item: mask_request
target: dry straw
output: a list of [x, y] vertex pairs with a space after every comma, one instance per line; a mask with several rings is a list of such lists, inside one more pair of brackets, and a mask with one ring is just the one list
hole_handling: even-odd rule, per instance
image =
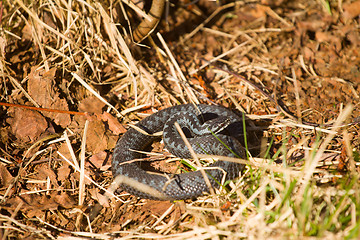
[[[199, 198], [170, 204], [159, 214], [143, 211], [146, 201], [123, 195], [114, 194], [114, 190], [122, 183], [132, 184], [149, 193], [161, 196], [156, 190], [120, 176], [113, 181], [110, 170], [96, 171], [85, 164], [93, 153], [85, 151], [89, 141], [85, 122], [58, 135], [52, 135], [29, 145], [16, 143], [11, 136], [1, 147], [0, 158], [2, 167], [1, 178], [6, 180], [6, 172], [11, 169], [11, 181], [2, 188], [0, 222], [3, 239], [26, 237], [56, 239], [66, 238], [127, 239], [274, 239], [284, 238], [354, 239], [359, 236], [359, 198], [358, 151], [351, 140], [359, 136], [356, 124], [348, 125], [352, 107], [348, 106], [343, 109], [332, 126], [312, 126], [299, 119], [312, 109], [303, 109], [300, 95], [302, 80], [297, 75], [297, 66], [311, 79], [324, 83], [331, 81], [349, 87], [351, 98], [358, 99], [355, 86], [338, 76], [323, 78], [303, 54], [295, 58], [284, 53], [284, 59], [290, 58], [290, 73], [282, 70], [283, 64], [271, 59], [272, 50], [297, 40], [298, 17], [307, 14], [310, 8], [319, 14], [318, 1], [306, 1], [291, 7], [297, 11], [283, 14], [257, 1], [235, 1], [217, 8], [191, 31], [169, 42], [163, 33], [157, 33], [149, 48], [138, 48], [131, 42], [134, 14], [151, 21], [150, 16], [132, 1], [72, 1], [50, 0], [39, 1], [7, 0], [2, 2], [2, 30], [0, 34], [2, 49], [10, 49], [20, 46], [27, 49], [23, 55], [16, 55], [21, 49], [11, 52], [15, 56], [1, 55], [2, 101], [18, 101], [36, 107], [40, 106], [27, 90], [29, 65], [38, 71], [46, 71], [53, 67], [57, 69], [56, 87], [72, 109], [91, 94], [107, 106], [107, 111], [116, 116], [123, 125], [129, 127], [147, 115], [150, 111], [182, 103], [214, 102], [235, 107], [257, 121], [269, 120], [266, 128], [250, 124], [250, 128], [261, 130], [267, 138], [264, 145], [264, 155], [260, 157], [250, 155], [249, 160], [193, 154], [194, 159], [211, 159], [244, 163], [247, 167], [240, 178], [229, 183], [230, 191], [222, 190]], [[291, 83], [294, 90], [296, 119], [278, 110], [276, 104], [250, 84], [236, 77], [231, 71], [241, 74], [250, 82], [263, 86], [279, 81], [283, 84]], [[42, 197], [49, 198], [53, 192], [68, 193], [77, 200], [74, 206], [39, 210], [42, 216], [32, 215], [29, 207]], [[56, 173], [62, 165], [69, 165], [71, 170], [69, 188], [58, 189], [51, 178], [33, 179], [37, 174], [36, 162], [43, 163]], [[263, 16], [238, 29], [221, 29], [248, 9], [263, 11]], [[200, 43], [193, 42], [198, 34], [210, 36], [222, 45], [205, 57], [193, 47]], [[201, 84], [192, 74], [210, 73], [211, 83]], [[349, 164], [349, 171], [343, 172], [335, 170], [341, 161]], [[10, 58], [19, 60], [24, 69], [14, 69]], [[216, 63], [228, 67], [227, 72], [211, 68]], [[94, 217], [90, 216], [97, 203], [103, 206]], [[58, 150], [62, 144], [67, 148], [68, 156]], [[211, 99], [202, 93], [208, 90], [215, 94]], [[219, 18], [224, 24], [207, 25]], [[124, 16], [125, 22], [117, 22], [119, 14]], [[291, 107], [291, 100], [278, 95]], [[21, 201], [30, 195], [34, 202]], [[175, 11], [187, 11], [191, 8], [181, 7]], [[27, 53], [35, 57], [26, 61]], [[198, 60], [204, 58], [208, 59], [203, 64]], [[7, 122], [0, 130], [6, 131]], [[197, 160], [194, 166], [202, 168]], [[337, 27], [328, 27], [328, 32]], [[130, 7], [134, 12], [128, 15]], [[325, 26], [328, 22], [319, 20]]]

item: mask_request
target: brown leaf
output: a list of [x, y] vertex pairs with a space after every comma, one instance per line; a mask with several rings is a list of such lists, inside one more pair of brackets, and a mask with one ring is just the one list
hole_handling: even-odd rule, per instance
[[32, 98], [40, 105], [44, 107], [50, 107], [50, 104], [56, 96], [56, 95], [53, 88], [54, 82], [53, 82], [55, 75], [55, 73], [56, 69], [54, 68], [47, 72], [44, 72], [44, 70], [37, 70], [37, 67], [32, 67], [31, 70], [30, 74], [27, 76], [29, 77], [28, 84], [28, 91]]
[[314, 31], [314, 32], [318, 31], [323, 28], [326, 24], [327, 23], [322, 20], [315, 20], [311, 21], [302, 21], [298, 22], [298, 29], [302, 32], [306, 32], [307, 30]]
[[32, 28], [30, 24], [28, 23], [27, 23], [22, 30], [22, 39], [27, 40], [32, 40], [33, 37], [32, 32]]
[[9, 186], [9, 185], [13, 179], [13, 176], [10, 174], [5, 166], [1, 164], [0, 167], [0, 185], [1, 187], [5, 187]]
[[101, 114], [103, 110], [102, 110], [105, 105], [105, 104], [96, 97], [94, 96], [89, 96], [81, 101], [79, 105], [79, 111], [84, 112], [96, 113]]
[[58, 185], [57, 181], [57, 177], [53, 170], [51, 168], [50, 169], [48, 164], [41, 164], [36, 167], [36, 170], [39, 172], [34, 176], [39, 180], [47, 180], [48, 176], [50, 180], [50, 183], [56, 187], [56, 188], [60, 186]]
[[316, 40], [320, 42], [325, 42], [330, 41], [332, 37], [331, 34], [324, 32], [317, 31], [315, 37], [316, 35]]
[[310, 48], [306, 47], [304, 47], [303, 49], [304, 55], [304, 57], [308, 62], [309, 60], [314, 58], [314, 53]]
[[126, 131], [125, 127], [121, 124], [119, 123], [118, 119], [113, 116], [109, 113], [108, 112], [104, 112], [102, 115], [102, 120], [108, 123], [109, 129], [114, 133], [112, 134], [118, 135], [126, 132]]
[[86, 146], [87, 150], [96, 153], [104, 150], [107, 149], [107, 138], [105, 134], [105, 128], [104, 124], [100, 121], [96, 120], [92, 121], [90, 121], [89, 124], [87, 135], [87, 139]]
[[[62, 113], [48, 112], [50, 113], [45, 113], [44, 115], [54, 120], [55, 124], [59, 125], [65, 128], [66, 127], [70, 124], [71, 120], [70, 115], [68, 114]], [[68, 105], [65, 99], [56, 98], [58, 99], [52, 103], [49, 108], [53, 109], [62, 110], [69, 110]]]
[[12, 133], [18, 138], [22, 141], [27, 142], [33, 142], [43, 133], [44, 133], [48, 126], [47, 122], [43, 116], [38, 112], [20, 108], [15, 108], [14, 111], [13, 117], [8, 119], [7, 122], [10, 124]]
[[58, 179], [59, 181], [63, 181], [67, 179], [68, 179], [69, 175], [71, 171], [71, 169], [67, 163], [65, 161], [62, 167], [61, 165], [60, 169], [59, 167], [57, 173]]
[[352, 3], [343, 4], [344, 13], [343, 11], [344, 17], [345, 19], [349, 20], [359, 15], [360, 15], [360, 0], [359, 0]]
[[88, 191], [93, 199], [96, 199], [102, 206], [106, 207], [110, 207], [109, 202], [109, 198], [104, 195], [100, 193], [98, 188], [94, 188], [92, 189], [88, 189]]
[[58, 151], [67, 159], [72, 159], [69, 149], [69, 148], [66, 142], [64, 142], [58, 147]]
[[118, 136], [115, 136], [111, 134], [109, 134], [109, 131], [106, 131], [105, 125], [102, 121], [95, 117], [94, 118], [93, 116], [92, 121], [89, 122], [89, 126], [87, 134], [87, 142], [86, 144], [87, 150], [92, 152], [93, 153], [97, 153], [105, 150], [114, 148], [115, 145], [118, 138]]
[[[46, 72], [43, 70], [39, 70], [35, 67], [33, 67], [29, 75], [28, 86], [28, 91], [31, 97], [42, 107], [60, 110], [69, 110], [67, 103], [65, 99], [60, 99], [59, 94], [54, 86], [54, 80], [56, 71], [55, 67]], [[53, 119], [56, 124], [66, 128], [69, 125], [71, 120], [69, 115], [67, 114], [52, 112], [48, 112], [44, 111], [43, 115], [51, 119]]]
[[34, 194], [17, 196], [16, 198], [9, 199], [6, 203], [10, 205], [15, 206], [19, 204], [23, 204], [22, 207], [22, 211], [28, 211], [27, 214], [28, 217], [39, 216], [43, 215], [42, 211], [47, 210], [56, 210], [60, 206], [64, 208], [71, 208], [76, 206], [76, 201], [71, 198], [66, 192], [59, 193], [54, 191], [49, 195], [32, 195]]
[[70, 197], [67, 193], [63, 192], [60, 194], [58, 194], [54, 192], [51, 195], [51, 199], [59, 205], [65, 208], [71, 208], [77, 205], [77, 201]]
[[[97, 168], [102, 170], [106, 170], [107, 169], [111, 167], [110, 163], [106, 164], [108, 165], [103, 166], [105, 159], [106, 161], [107, 154], [104, 150], [93, 155], [89, 158], [89, 162], [90, 162]], [[86, 164], [89, 165], [89, 163]], [[105, 169], [104, 168], [105, 166]]]
[[148, 211], [157, 216], [160, 216], [169, 209], [169, 207], [174, 204], [166, 200], [166, 202], [162, 201], [148, 200], [143, 206], [143, 211]]

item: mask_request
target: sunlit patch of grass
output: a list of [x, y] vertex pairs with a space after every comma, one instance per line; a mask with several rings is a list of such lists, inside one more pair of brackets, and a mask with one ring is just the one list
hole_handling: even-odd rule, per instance
[[330, 7], [330, 2], [326, 0], [319, 0], [321, 4], [328, 14], [332, 15], [331, 6]]

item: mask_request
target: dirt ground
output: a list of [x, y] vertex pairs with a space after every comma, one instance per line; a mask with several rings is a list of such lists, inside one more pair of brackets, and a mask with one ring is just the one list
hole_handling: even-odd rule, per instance
[[[64, 238], [69, 236], [103, 238], [123, 237], [184, 239], [195, 236], [199, 239], [242, 238], [300, 238], [306, 236], [337, 238], [341, 239], [345, 236], [359, 236], [360, 205], [356, 190], [358, 182], [360, 102], [360, 1], [259, 0], [249, 1], [169, 1], [169, 7], [153, 34], [139, 46], [131, 42], [130, 33], [139, 22], [139, 17], [124, 3], [105, 1], [38, 1], [1, 1], [0, 13], [1, 24], [0, 39], [1, 65], [0, 102], [37, 107], [36, 111], [16, 106], [0, 106], [0, 201], [1, 235], [3, 239]], [[321, 204], [329, 204], [334, 195], [322, 195], [308, 207], [315, 216], [302, 219], [295, 209], [288, 223], [280, 217], [273, 220], [270, 213], [257, 225], [261, 204], [275, 208], [275, 213], [287, 217], [283, 202], [275, 205], [276, 194], [266, 194], [251, 201], [246, 214], [236, 215], [238, 211], [271, 174], [264, 170], [261, 176], [248, 172], [231, 186], [238, 191], [211, 198], [173, 202], [138, 199], [122, 191], [108, 199], [104, 192], [112, 182], [111, 163], [112, 151], [118, 139], [133, 123], [158, 110], [175, 105], [188, 102], [213, 103], [242, 111], [250, 118], [249, 149], [251, 156], [257, 159], [270, 159], [280, 166], [306, 168], [308, 157], [326, 142], [324, 152], [312, 175], [314, 192], [317, 187], [324, 192], [348, 190], [346, 185], [356, 192], [346, 194], [354, 209], [343, 209], [342, 194], [334, 203], [333, 214]], [[284, 177], [284, 186], [274, 185], [284, 197], [290, 180]], [[351, 106], [352, 112], [336, 128], [337, 121], [347, 110]], [[162, 143], [155, 145], [155, 152], [164, 153]], [[335, 133], [332, 138], [323, 142], [333, 129]], [[322, 219], [331, 219], [320, 229]], [[61, 110], [52, 112], [38, 108]], [[123, 11], [127, 13], [128, 21], [124, 17]]]

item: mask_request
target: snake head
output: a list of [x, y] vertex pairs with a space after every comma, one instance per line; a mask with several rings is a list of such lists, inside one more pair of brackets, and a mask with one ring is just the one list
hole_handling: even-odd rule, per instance
[[229, 126], [232, 122], [230, 118], [223, 116], [219, 116], [219, 117], [209, 120], [204, 123], [203, 122], [203, 127], [207, 128], [212, 134], [217, 134], [219, 133]]

